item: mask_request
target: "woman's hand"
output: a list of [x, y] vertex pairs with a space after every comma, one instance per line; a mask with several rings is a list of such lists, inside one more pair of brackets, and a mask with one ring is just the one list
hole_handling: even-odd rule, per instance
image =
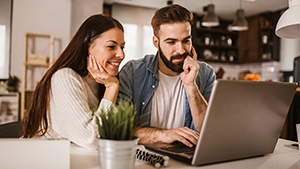
[[94, 56], [90, 55], [88, 58], [88, 63], [87, 67], [89, 74], [90, 78], [91, 78], [97, 82], [105, 85], [106, 88], [108, 88], [112, 86], [120, 84], [117, 78], [108, 74], [100, 64], [95, 58]]
[[87, 64], [87, 68], [89, 73], [89, 77], [94, 80], [98, 83], [103, 84], [106, 88], [103, 98], [107, 99], [113, 102], [114, 104], [116, 101], [117, 96], [119, 89], [119, 81], [116, 77], [109, 75], [101, 65], [95, 58], [94, 56], [90, 55], [88, 58]]

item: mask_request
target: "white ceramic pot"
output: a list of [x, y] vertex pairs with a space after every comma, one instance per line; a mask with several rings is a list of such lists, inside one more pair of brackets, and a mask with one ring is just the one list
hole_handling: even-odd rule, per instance
[[137, 143], [138, 143], [138, 138], [131, 140], [114, 140], [102, 139], [98, 139], [98, 146], [100, 165], [100, 169], [118, 169], [123, 168], [130, 169], [134, 169], [135, 156]]

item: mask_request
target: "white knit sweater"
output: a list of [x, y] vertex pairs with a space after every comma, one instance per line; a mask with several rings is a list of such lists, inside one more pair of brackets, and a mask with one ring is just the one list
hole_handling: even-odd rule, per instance
[[70, 68], [64, 68], [59, 70], [53, 75], [51, 80], [50, 101], [50, 108], [48, 112], [48, 118], [49, 126], [45, 138], [58, 139], [64, 138], [69, 140], [74, 143], [85, 148], [92, 149], [97, 149], [97, 135], [96, 126], [93, 114], [94, 111], [99, 112], [102, 108], [107, 109], [112, 105], [111, 101], [105, 99], [101, 99], [100, 103], [96, 95], [99, 89], [98, 83], [88, 77], [89, 76], [82, 77]]

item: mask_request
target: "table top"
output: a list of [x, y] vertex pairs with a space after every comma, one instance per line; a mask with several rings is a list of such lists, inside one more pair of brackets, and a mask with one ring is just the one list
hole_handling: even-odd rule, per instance
[[[194, 169], [198, 168], [205, 169], [241, 169], [239, 168], [248, 169], [268, 169], [272, 168], [289, 169], [300, 169], [300, 159], [299, 150], [297, 149], [286, 146], [284, 145], [295, 143], [295, 142], [283, 139], [279, 139], [277, 143], [276, 147], [273, 153], [261, 157], [257, 157], [234, 161], [202, 166], [193, 166], [171, 159], [169, 161], [169, 165], [166, 167], [162, 167], [160, 168], [181, 169]], [[71, 169], [83, 169], [81, 168], [90, 169], [99, 169], [98, 151], [94, 150], [90, 150], [84, 149], [73, 144], [71, 144], [70, 154], [71, 154], [70, 161], [71, 159]], [[139, 160], [135, 160], [135, 169], [154, 169], [156, 168], [146, 162]], [[144, 146], [138, 144], [137, 148], [145, 150]]]

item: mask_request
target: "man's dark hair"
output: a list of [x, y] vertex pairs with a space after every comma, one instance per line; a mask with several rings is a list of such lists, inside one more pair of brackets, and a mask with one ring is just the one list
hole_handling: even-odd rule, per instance
[[193, 14], [187, 9], [177, 4], [172, 4], [174, 5], [169, 5], [157, 10], [152, 18], [151, 23], [153, 30], [154, 35], [157, 37], [158, 37], [158, 33], [162, 24], [173, 23], [180, 23], [189, 22], [192, 26], [193, 20]]

